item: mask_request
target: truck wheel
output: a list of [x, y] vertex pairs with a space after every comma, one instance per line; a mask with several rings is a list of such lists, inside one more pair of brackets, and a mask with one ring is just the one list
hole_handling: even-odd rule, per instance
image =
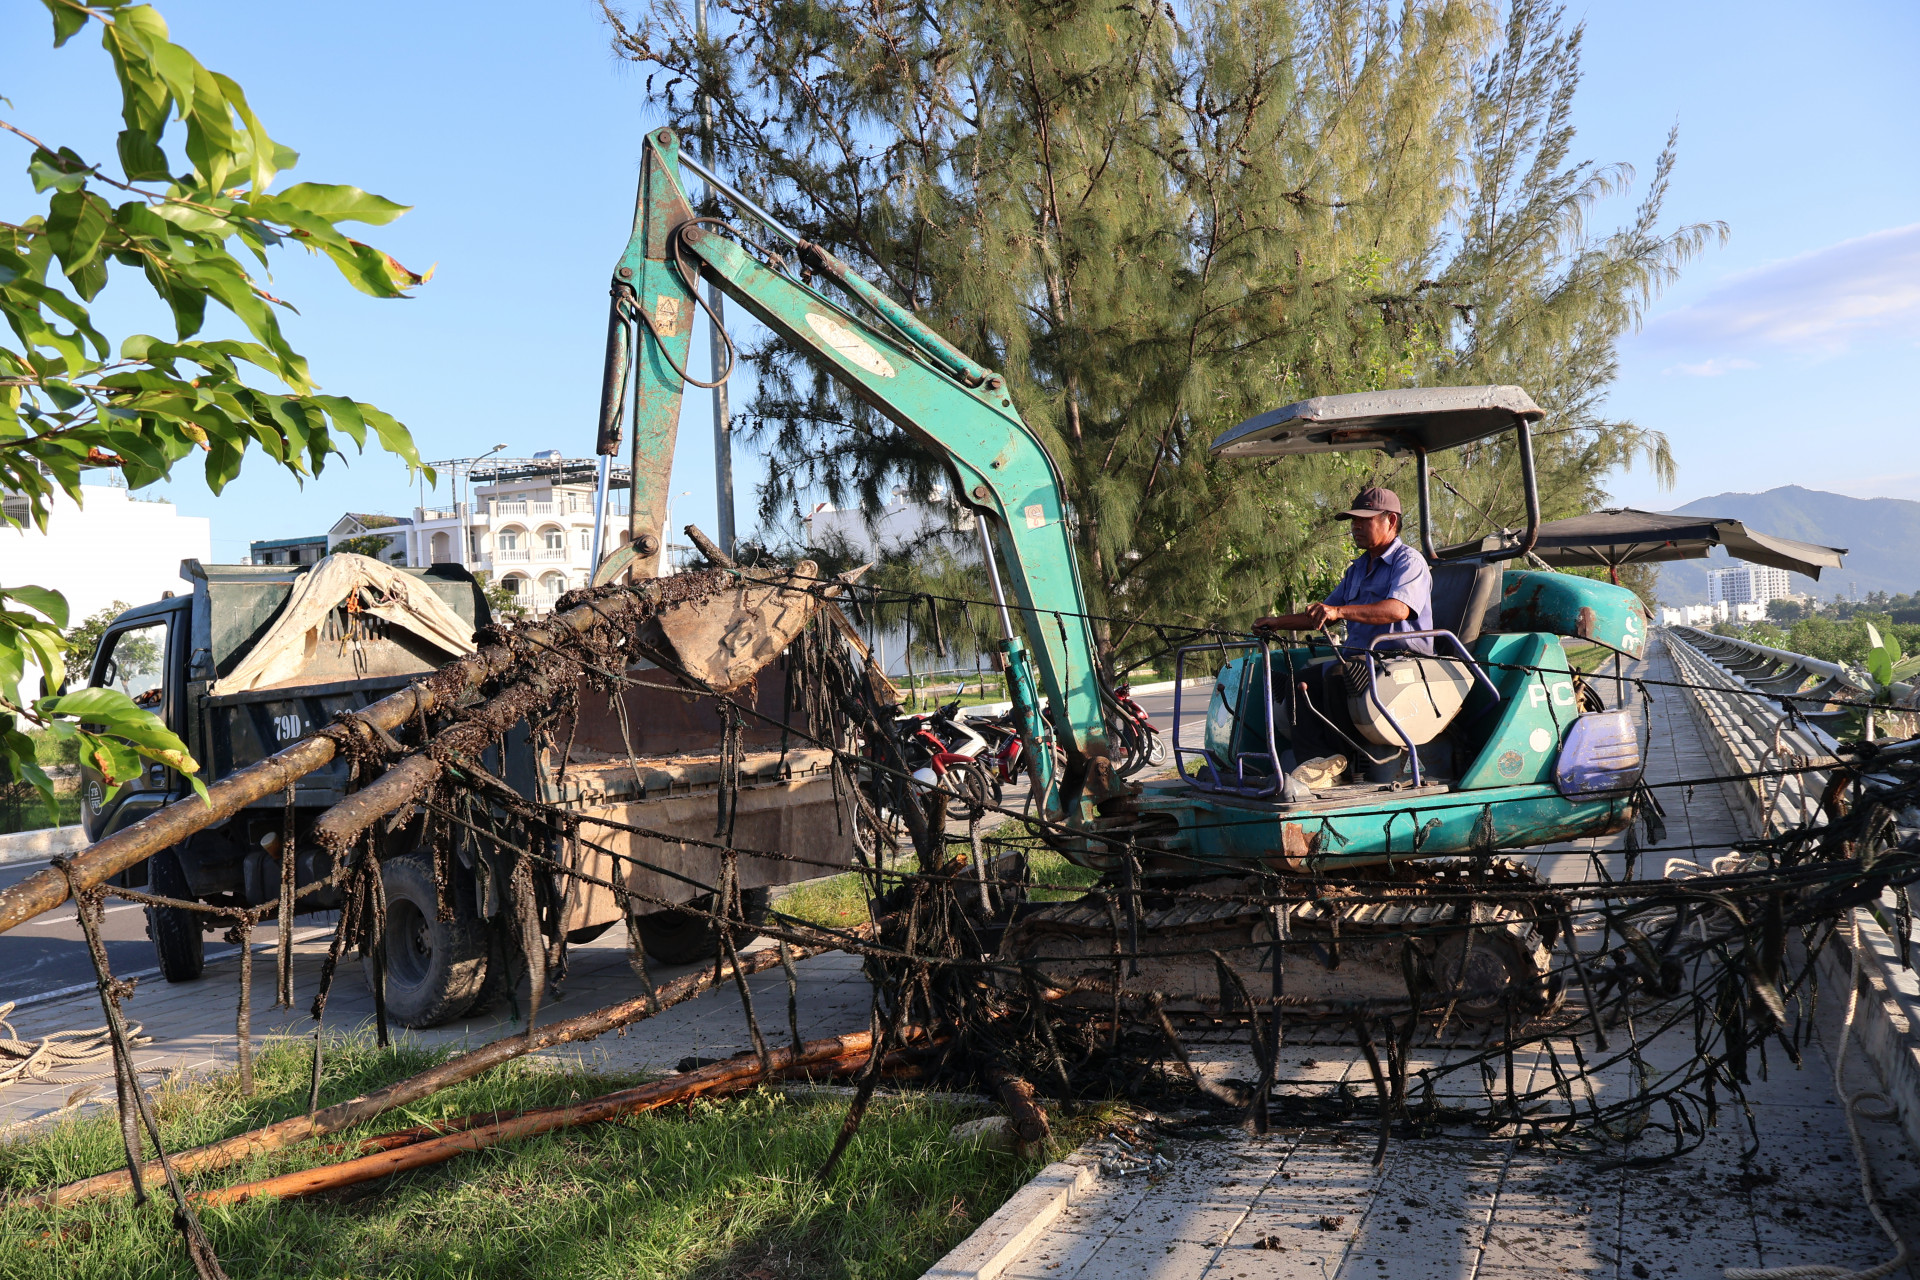
[[[720, 949], [718, 927], [707, 919], [672, 910], [664, 910], [641, 915], [638, 919], [641, 941], [648, 957], [667, 966], [693, 964], [713, 960]], [[764, 919], [769, 900], [768, 889], [760, 888], [743, 891], [743, 906], [748, 919], [755, 921]], [[750, 944], [759, 934], [749, 926], [736, 926], [732, 931], [732, 942], [736, 950]], [[712, 895], [707, 895], [688, 904], [701, 909], [711, 909]]]
[[[154, 943], [159, 965], [166, 980], [171, 983], [197, 980], [203, 975], [205, 958], [204, 935], [198, 913], [172, 907], [147, 907], [146, 912], [148, 933]], [[149, 861], [150, 891], [157, 896], [188, 899], [192, 896], [177, 851], [169, 849], [153, 855]]]
[[[389, 1018], [411, 1028], [427, 1028], [467, 1014], [485, 990], [489, 965], [486, 929], [459, 895], [454, 895], [456, 920], [450, 924], [439, 921], [431, 857], [422, 852], [384, 860], [381, 867], [387, 903], [385, 1004]], [[370, 987], [376, 979], [372, 956], [363, 956], [363, 967]]]

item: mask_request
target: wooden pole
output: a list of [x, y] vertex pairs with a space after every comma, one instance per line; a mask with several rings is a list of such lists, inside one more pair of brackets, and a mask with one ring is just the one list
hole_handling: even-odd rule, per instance
[[[193, 1198], [199, 1204], [230, 1205], [264, 1195], [286, 1198], [342, 1188], [445, 1161], [499, 1143], [652, 1110], [698, 1096], [741, 1089], [765, 1079], [758, 1056], [751, 1054], [667, 1079], [576, 1104], [527, 1112], [499, 1121], [323, 1167], [195, 1194]], [[806, 1042], [797, 1054], [791, 1046], [769, 1051], [773, 1076], [856, 1059], [863, 1063], [873, 1052], [871, 1031]]]
[[[732, 963], [681, 977], [659, 987], [657, 1009], [652, 996], [644, 995], [526, 1032], [513, 1033], [403, 1080], [342, 1103], [169, 1156], [175, 1171], [183, 1175], [224, 1167], [262, 1153], [282, 1149], [311, 1138], [329, 1136], [481, 1074], [517, 1057], [561, 1044], [578, 1043], [641, 1020], [734, 979]], [[3, 1209], [62, 1207], [86, 1200], [129, 1193], [133, 1189], [129, 1172], [123, 1168], [32, 1195], [14, 1197], [0, 1203]], [[740, 958], [740, 971], [749, 975], [779, 964], [779, 950], [771, 948]], [[797, 959], [824, 953], [836, 948], [795, 946], [791, 952]], [[147, 1165], [146, 1177], [161, 1177], [159, 1164]], [[864, 937], [873, 931], [870, 924], [859, 931]]]

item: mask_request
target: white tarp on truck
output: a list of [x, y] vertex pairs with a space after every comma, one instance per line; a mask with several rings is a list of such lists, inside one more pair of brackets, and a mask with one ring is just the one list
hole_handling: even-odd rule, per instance
[[326, 620], [334, 610], [352, 599], [358, 611], [400, 627], [456, 657], [474, 652], [473, 629], [419, 579], [372, 558], [349, 553], [337, 553], [324, 558], [296, 580], [283, 611], [268, 632], [231, 673], [208, 688], [216, 696], [272, 687], [300, 675], [316, 657]]

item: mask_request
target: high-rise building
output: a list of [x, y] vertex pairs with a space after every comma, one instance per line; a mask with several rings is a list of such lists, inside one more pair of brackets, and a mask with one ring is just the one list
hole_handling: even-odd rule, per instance
[[1738, 564], [1727, 567], [1708, 570], [1709, 601], [1714, 604], [1724, 601], [1730, 605], [1749, 604], [1764, 606], [1774, 600], [1789, 597], [1792, 593], [1787, 571], [1775, 567], [1751, 564]]

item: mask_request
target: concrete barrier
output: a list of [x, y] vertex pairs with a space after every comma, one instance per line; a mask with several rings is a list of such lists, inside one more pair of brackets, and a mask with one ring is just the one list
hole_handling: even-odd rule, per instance
[[86, 848], [89, 843], [83, 827], [74, 825], [0, 835], [0, 866], [28, 863], [43, 863], [56, 856], [66, 856]]
[[1048, 1165], [962, 1242], [923, 1274], [922, 1280], [997, 1280], [1074, 1201], [1084, 1197], [1094, 1187], [1098, 1174], [1098, 1159], [1083, 1150], [1063, 1161]]

